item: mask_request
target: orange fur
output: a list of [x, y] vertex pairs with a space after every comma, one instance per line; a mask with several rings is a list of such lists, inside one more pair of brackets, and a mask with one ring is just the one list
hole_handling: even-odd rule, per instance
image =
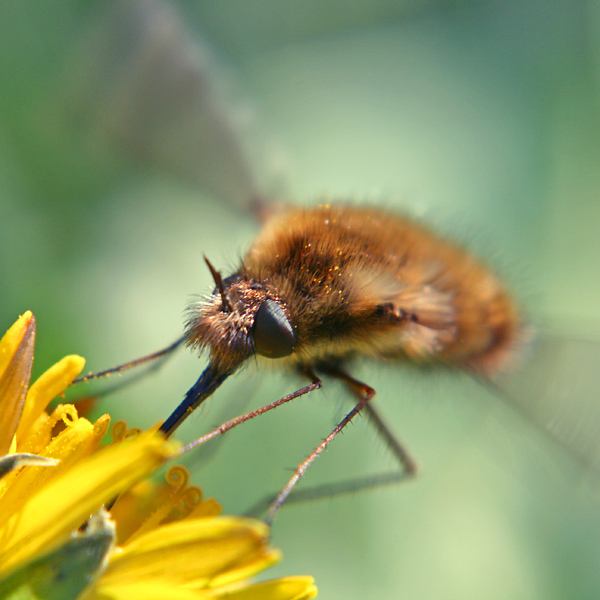
[[517, 308], [501, 282], [480, 262], [465, 250], [406, 217], [371, 208], [332, 205], [313, 208], [290, 208], [269, 221], [246, 255], [240, 268], [226, 286], [226, 293], [235, 308], [232, 313], [224, 312], [217, 292], [209, 301], [191, 306], [187, 334], [190, 345], [210, 348], [211, 357], [228, 368], [234, 368], [252, 353], [252, 327], [254, 315], [262, 302], [271, 298], [282, 307], [296, 335], [297, 344], [292, 354], [283, 359], [289, 364], [309, 367], [324, 363], [335, 363], [356, 355], [409, 360], [421, 363], [435, 361], [474, 371], [492, 379], [513, 363], [522, 336], [523, 328]]

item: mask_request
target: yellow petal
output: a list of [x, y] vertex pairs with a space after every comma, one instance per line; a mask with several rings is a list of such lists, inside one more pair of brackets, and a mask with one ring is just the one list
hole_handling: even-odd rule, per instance
[[[184, 499], [188, 491], [194, 491], [188, 488], [189, 478], [189, 472], [184, 466], [176, 465], [169, 469], [166, 475], [166, 482], [159, 486], [154, 486], [153, 492], [146, 499], [147, 503], [146, 510], [136, 510], [135, 514], [124, 516], [117, 503], [115, 514], [121, 516], [121, 521], [130, 531], [130, 535], [126, 538], [137, 538], [165, 521], [169, 515]], [[197, 500], [202, 501], [202, 491], [195, 487]], [[126, 539], [123, 534], [125, 527], [119, 530], [119, 538], [120, 542]], [[131, 522], [136, 516], [140, 519], [136, 524]], [[131, 531], [133, 524], [135, 530]], [[145, 491], [150, 491], [147, 487]]]
[[60, 462], [54, 469], [31, 468], [24, 472], [10, 474], [0, 482], [0, 525], [3, 525], [10, 515], [19, 510], [26, 499], [30, 497], [49, 482], [58, 478], [71, 469], [73, 465], [91, 455], [97, 448], [108, 427], [108, 416], [101, 417], [93, 426], [87, 419], [78, 419], [76, 411], [72, 405], [60, 405], [53, 414], [54, 418], [47, 425], [52, 428], [58, 419], [64, 418], [67, 424], [66, 428], [53, 438], [47, 446], [41, 450], [41, 455], [56, 459]]
[[163, 525], [137, 538], [123, 547], [122, 552], [115, 554], [102, 578], [103, 584], [114, 586], [140, 580], [161, 579], [198, 586], [208, 584], [211, 578], [229, 570], [251, 563], [266, 552], [269, 531], [266, 525], [256, 520], [231, 517], [218, 517], [213, 519], [206, 518], [176, 522]]
[[23, 412], [17, 431], [17, 438], [24, 436], [35, 421], [53, 399], [65, 390], [83, 369], [86, 360], [81, 357], [73, 355], [64, 358], [49, 369], [32, 384], [27, 395]]
[[134, 537], [138, 537], [158, 525], [187, 518], [213, 517], [221, 513], [221, 506], [212, 498], [205, 500], [201, 489], [196, 486], [188, 486], [189, 480], [189, 474], [185, 468], [179, 465], [175, 465], [169, 469], [165, 477], [166, 481], [158, 483], [145, 480], [134, 486], [119, 497], [111, 509], [111, 513], [118, 524], [118, 545], [131, 542]]
[[34, 423], [29, 429], [26, 436], [21, 435], [18, 441], [18, 451], [17, 448], [17, 437], [13, 437], [13, 446], [11, 446], [11, 452], [15, 452], [32, 453], [37, 454], [42, 453], [51, 440], [57, 434], [54, 430], [57, 421], [53, 415], [48, 415], [45, 411], [37, 417]]
[[0, 341], [0, 456], [4, 455], [9, 451], [23, 408], [30, 379], [35, 339], [35, 320], [32, 314], [28, 312], [17, 320]]
[[103, 504], [111, 500], [119, 493], [157, 468], [173, 451], [173, 444], [166, 442], [158, 436], [145, 436], [105, 449], [80, 462], [53, 480], [32, 496], [24, 496], [22, 507], [10, 518], [0, 530], [0, 539], [4, 540], [0, 552], [0, 565], [5, 569], [29, 558], [35, 553], [55, 544], [70, 532], [76, 529]]
[[214, 598], [226, 600], [309, 600], [317, 596], [317, 588], [314, 584], [314, 578], [307, 576], [298, 576], [296, 577], [289, 577], [257, 584], [231, 591], [215, 594]]
[[114, 547], [115, 534], [114, 525], [106, 511], [100, 511], [89, 519], [84, 530], [68, 537], [59, 547], [48, 553], [40, 555], [13, 571], [7, 576], [0, 579], [0, 597], [4, 600], [31, 600], [72, 599], [79, 598], [82, 591], [99, 576], [106, 564], [108, 555]]
[[249, 560], [239, 565], [233, 566], [226, 571], [215, 577], [210, 581], [210, 588], [222, 586], [230, 586], [235, 582], [248, 579], [261, 572], [280, 562], [282, 558], [282, 554], [280, 550], [273, 548], [269, 548], [259, 555], [255, 556], [254, 560]]
[[222, 513], [222, 507], [219, 502], [215, 499], [211, 497], [205, 500], [201, 503], [196, 506], [189, 515], [189, 518], [197, 518], [216, 517]]
[[19, 345], [20, 345], [30, 326], [35, 320], [31, 311], [27, 311], [14, 323], [4, 335], [0, 341], [0, 378], [5, 371], [8, 365], [11, 361]]
[[157, 581], [147, 582], [143, 581], [135, 582], [119, 585], [106, 585], [100, 581], [88, 595], [85, 596], [85, 600], [209, 600], [210, 598], [207, 594], [201, 591], [196, 591], [177, 586], [167, 581]]
[[154, 481], [148, 480], [143, 480], [138, 483], [119, 496], [111, 508], [111, 514], [118, 524], [117, 533], [117, 543], [120, 547], [138, 530], [140, 526], [149, 516], [156, 506], [156, 498], [159, 487]]

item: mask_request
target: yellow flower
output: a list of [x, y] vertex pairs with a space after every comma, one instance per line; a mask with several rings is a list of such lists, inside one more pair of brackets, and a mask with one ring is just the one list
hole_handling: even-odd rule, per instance
[[[172, 466], [163, 485], [147, 478], [176, 452], [176, 445], [151, 432], [131, 438], [123, 429], [110, 447], [99, 445], [108, 429], [110, 419], [106, 414], [93, 423], [79, 416], [74, 405], [58, 405], [50, 414], [46, 409], [53, 398], [64, 391], [84, 367], [84, 360], [76, 356], [65, 357], [29, 387], [35, 337], [35, 319], [28, 312], [15, 323], [0, 342], [0, 598], [14, 600], [25, 598], [82, 598], [86, 600], [157, 599], [305, 600], [316, 596], [316, 588], [311, 577], [291, 577], [252, 585], [247, 579], [280, 559], [280, 553], [268, 546], [269, 530], [263, 523], [249, 519], [219, 516], [220, 506], [212, 499], [204, 500], [199, 489], [188, 485], [187, 470]], [[110, 505], [110, 515], [100, 507]]]

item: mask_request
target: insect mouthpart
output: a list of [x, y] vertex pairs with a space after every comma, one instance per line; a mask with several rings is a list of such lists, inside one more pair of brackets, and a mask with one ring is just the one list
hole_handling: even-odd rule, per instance
[[235, 274], [222, 280], [220, 274], [207, 262], [217, 286], [211, 296], [191, 305], [188, 309], [185, 337], [188, 346], [202, 351], [206, 349], [210, 354], [209, 364], [198, 380], [187, 393], [183, 401], [159, 429], [167, 435], [171, 435], [187, 417], [254, 353], [271, 358], [279, 358], [291, 355], [296, 345], [296, 335], [282, 304], [269, 296], [262, 283]]

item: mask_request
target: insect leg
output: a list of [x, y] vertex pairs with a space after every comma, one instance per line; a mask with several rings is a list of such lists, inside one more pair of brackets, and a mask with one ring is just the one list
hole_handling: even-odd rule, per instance
[[113, 374], [119, 374], [128, 369], [147, 363], [151, 363], [147, 369], [139, 371], [135, 375], [124, 380], [120, 380], [99, 390], [73, 397], [69, 401], [70, 404], [75, 404], [81, 417], [90, 411], [98, 399], [109, 395], [128, 387], [147, 375], [161, 367], [164, 363], [181, 344], [186, 340], [183, 336], [167, 347], [129, 362], [101, 371], [78, 377], [73, 380], [72, 386], [85, 382], [109, 376]]
[[[379, 434], [383, 437], [397, 459], [400, 465], [403, 475], [414, 474], [417, 470], [417, 466], [415, 462], [399, 441], [387, 426], [377, 411], [371, 403], [367, 403], [365, 407], [371, 421], [375, 426]], [[375, 391], [371, 387], [362, 382], [351, 377], [344, 371], [337, 367], [326, 369], [327, 374], [331, 376], [339, 379], [345, 383], [353, 394], [360, 398], [369, 394], [374, 397]]]
[[79, 377], [73, 380], [72, 385], [108, 376], [112, 374], [119, 373], [136, 366], [156, 360], [167, 357], [185, 341], [185, 337], [184, 335], [168, 346], [160, 350], [123, 364], [98, 372]]
[[[362, 382], [353, 378], [338, 367], [328, 366], [321, 368], [325, 373], [344, 382], [353, 394], [358, 397], [359, 402], [355, 407], [324, 441], [301, 464], [281, 492], [275, 496], [270, 496], [253, 506], [246, 514], [250, 516], [259, 515], [268, 508], [266, 522], [270, 524], [285, 500], [291, 504], [317, 500], [321, 498], [335, 496], [398, 483], [415, 474], [417, 470], [416, 463], [387, 426], [382, 418], [370, 402], [376, 393], [374, 389]], [[385, 473], [328, 484], [320, 485], [297, 491], [291, 490], [310, 465], [334, 437], [361, 410], [365, 410], [374, 424], [389, 446], [399, 463], [400, 471]]]
[[286, 403], [294, 399], [320, 388], [322, 384], [321, 380], [315, 375], [311, 374], [312, 382], [308, 385], [297, 390], [269, 404], [228, 421], [224, 423], [212, 431], [188, 444], [179, 450], [173, 457], [173, 459], [204, 443], [218, 436], [223, 434], [236, 426]]
[[358, 403], [334, 429], [296, 469], [294, 473], [269, 507], [265, 520], [266, 524], [271, 524], [282, 505], [288, 497], [294, 487], [310, 466], [329, 444], [364, 407], [365, 407], [375, 394], [375, 390], [355, 380], [351, 380], [357, 385], [362, 385], [364, 393]]

